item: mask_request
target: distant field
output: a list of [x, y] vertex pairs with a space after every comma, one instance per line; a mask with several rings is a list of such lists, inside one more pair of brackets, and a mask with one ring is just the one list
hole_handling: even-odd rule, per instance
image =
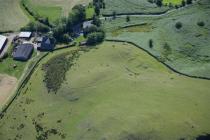
[[42, 65], [52, 58], [63, 53], [67, 53], [74, 48], [52, 53], [43, 60], [35, 71], [31, 78], [22, 91], [20, 95], [13, 103], [3, 118], [0, 122], [0, 139], [16, 139], [20, 137], [25, 140], [47, 138], [51, 140], [58, 140], [62, 139], [73, 140], [99, 140], [103, 139], [112, 140], [126, 140], [137, 137], [142, 139], [159, 140], [177, 140], [183, 138], [191, 140], [198, 135], [210, 132], [210, 112], [209, 108], [210, 104], [210, 81], [188, 78], [174, 73], [141, 50], [131, 45], [120, 43], [105, 43], [93, 49], [85, 52], [80, 52], [80, 56], [71, 69], [67, 72], [65, 81], [57, 94], [52, 93], [48, 93], [43, 81], [44, 73], [42, 70]]
[[0, 32], [9, 31], [16, 31], [20, 28], [27, 24], [29, 21], [26, 15], [24, 15], [24, 14], [20, 7], [19, 2], [21, 0], [0, 0]]
[[[108, 20], [103, 24], [109, 33], [107, 35], [109, 39], [114, 39], [125, 40], [133, 42], [137, 44], [141, 47], [145, 49], [154, 55], [162, 61], [180, 72], [195, 76], [199, 76], [206, 77], [210, 78], [210, 39], [210, 22], [209, 18], [210, 10], [210, 2], [207, 0], [201, 0], [199, 3], [185, 9], [173, 12], [169, 14], [164, 16], [142, 17], [132, 17], [130, 22], [126, 22], [125, 18], [119, 18], [115, 20], [109, 21]], [[179, 29], [175, 27], [177, 22], [181, 22], [183, 28]], [[125, 26], [135, 24], [136, 26], [125, 28], [118, 28]], [[152, 49], [149, 46], [149, 40], [152, 39], [153, 43]], [[203, 27], [198, 25], [199, 22], [203, 22], [205, 24]]]
[[24, 0], [24, 2], [27, 6], [28, 7], [35, 13], [39, 14], [39, 15], [44, 17], [48, 17], [51, 22], [53, 22], [59, 18], [63, 16], [67, 16], [68, 14], [71, 10], [76, 4], [88, 4], [91, 0], [59, 0]]
[[12, 91], [12, 89], [13, 91], [17, 82], [17, 79], [15, 77], [7, 76], [9, 75], [4, 75], [0, 74], [0, 110], [4, 104], [5, 106], [5, 104], [11, 95]]
[[115, 11], [118, 14], [135, 13], [149, 14], [150, 13], [158, 13], [163, 12], [169, 9], [167, 8], [169, 7], [157, 7], [157, 5], [156, 4], [152, 4], [150, 3], [146, 0], [105, 0], [106, 8], [102, 10], [102, 14], [110, 15], [111, 14]]
[[170, 4], [168, 3], [175, 4], [181, 4], [182, 2], [182, 0], [163, 0], [163, 4], [164, 3]]

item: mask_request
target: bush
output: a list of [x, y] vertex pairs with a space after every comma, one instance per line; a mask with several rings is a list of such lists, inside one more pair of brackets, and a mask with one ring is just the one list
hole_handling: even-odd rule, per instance
[[183, 7], [186, 6], [186, 1], [184, 0], [182, 0], [182, 5]]
[[202, 21], [198, 22], [197, 25], [201, 27], [205, 26], [205, 23]]
[[153, 40], [151, 38], [149, 41], [149, 47], [152, 48], [153, 48]]
[[94, 33], [90, 33], [87, 37], [87, 45], [93, 45], [103, 42], [103, 41], [105, 37], [105, 33], [103, 32], [92, 32]]
[[162, 0], [156, 0], [156, 4], [158, 7], [162, 7], [163, 3], [162, 4]]
[[130, 16], [126, 16], [126, 22], [130, 22]]
[[182, 27], [182, 23], [181, 22], [177, 22], [175, 26], [177, 29], [181, 29]]
[[187, 0], [186, 3], [187, 4], [192, 4], [192, 0]]
[[101, 25], [101, 21], [98, 17], [94, 15], [92, 23], [93, 24], [99, 27]]
[[103, 32], [103, 29], [98, 27], [94, 25], [89, 27], [88, 27], [84, 29], [84, 37], [87, 37], [88, 34], [95, 32]]
[[67, 43], [71, 42], [72, 41], [71, 37], [67, 34], [64, 34], [62, 37], [62, 42]]

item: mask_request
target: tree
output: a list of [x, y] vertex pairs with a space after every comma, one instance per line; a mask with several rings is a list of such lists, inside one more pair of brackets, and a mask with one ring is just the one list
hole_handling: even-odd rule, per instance
[[95, 12], [98, 17], [100, 14], [100, 9], [99, 5], [96, 5], [95, 8]]
[[156, 3], [157, 6], [162, 7], [163, 3], [162, 5], [162, 0], [157, 0]]
[[130, 16], [126, 16], [126, 22], [129, 22], [130, 20]]
[[66, 43], [71, 42], [71, 38], [68, 34], [64, 34], [62, 37], [62, 42]]
[[93, 25], [93, 26], [88, 27], [84, 29], [84, 37], [87, 37], [87, 35], [94, 32], [98, 32], [99, 31], [97, 27], [98, 26]]
[[149, 41], [149, 47], [152, 48], [153, 48], [153, 40], [151, 38]]
[[103, 41], [105, 37], [105, 33], [103, 32], [92, 32], [94, 33], [90, 33], [87, 38], [87, 45], [93, 45], [103, 42]]
[[60, 23], [61, 24], [57, 25], [54, 29], [53, 27], [53, 36], [58, 42], [62, 42], [63, 40], [63, 33], [64, 35], [66, 31], [65, 30], [65, 25], [64, 25]]
[[177, 22], [175, 26], [177, 29], [181, 29], [182, 27], [182, 23], [181, 22]]
[[102, 8], [105, 9], [106, 7], [106, 5], [104, 1], [102, 4]]
[[192, 0], [187, 0], [186, 3], [189, 4], [187, 5], [192, 4]]
[[182, 0], [182, 5], [183, 7], [186, 6], [186, 1], [184, 0]]
[[93, 18], [92, 24], [93, 24], [99, 27], [101, 24], [101, 22], [99, 18], [97, 17], [99, 16], [94, 15]]
[[197, 25], [201, 27], [205, 26], [205, 23], [202, 21], [198, 22]]
[[115, 18], [116, 20], [116, 11], [113, 11], [112, 15], [114, 20]]

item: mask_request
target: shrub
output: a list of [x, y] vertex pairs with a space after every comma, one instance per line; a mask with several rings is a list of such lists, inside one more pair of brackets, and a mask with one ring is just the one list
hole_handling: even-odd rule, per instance
[[156, 4], [158, 7], [162, 7], [163, 3], [162, 4], [162, 0], [156, 0]]
[[177, 29], [181, 29], [182, 27], [182, 23], [181, 22], [177, 22], [175, 26]]
[[202, 27], [206, 25], [205, 24], [203, 21], [201, 21], [197, 23], [197, 25]]
[[93, 45], [103, 42], [103, 41], [105, 37], [105, 33], [103, 32], [92, 32], [94, 33], [90, 33], [87, 37], [87, 45]]
[[126, 22], [130, 22], [130, 16], [126, 16]]
[[149, 47], [152, 48], [153, 48], [153, 40], [151, 38], [149, 41]]
[[116, 11], [112, 11], [114, 12], [112, 13], [113, 19], [116, 19], [116, 14], [117, 16]]
[[183, 7], [186, 6], [186, 1], [184, 0], [182, 0], [182, 5]]
[[186, 3], [188, 4], [192, 4], [192, 0], [187, 0]]
[[92, 23], [93, 24], [99, 27], [101, 25], [101, 21], [98, 17], [94, 15]]
[[71, 38], [68, 34], [64, 34], [62, 37], [62, 42], [66, 43], [71, 42]]

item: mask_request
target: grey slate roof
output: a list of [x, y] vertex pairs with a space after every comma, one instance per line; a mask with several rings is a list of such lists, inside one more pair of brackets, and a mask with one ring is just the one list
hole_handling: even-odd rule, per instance
[[33, 51], [33, 47], [34, 48], [32, 44], [27, 44], [29, 43], [25, 44], [22, 44], [16, 47], [16, 48], [13, 53], [13, 57], [15, 60], [19, 60], [24, 61], [29, 59]]
[[38, 50], [46, 51], [50, 51], [54, 49], [54, 42], [51, 41], [49, 37], [45, 36], [44, 38], [43, 36], [41, 43], [38, 44]]

